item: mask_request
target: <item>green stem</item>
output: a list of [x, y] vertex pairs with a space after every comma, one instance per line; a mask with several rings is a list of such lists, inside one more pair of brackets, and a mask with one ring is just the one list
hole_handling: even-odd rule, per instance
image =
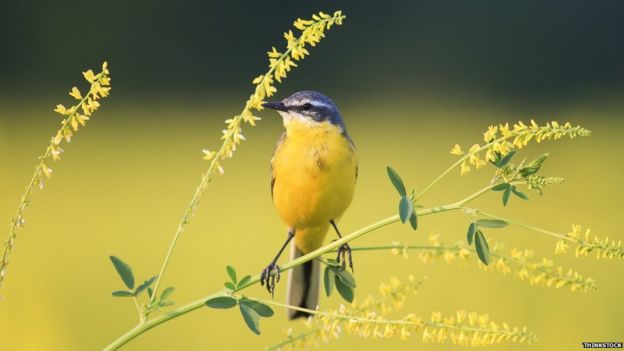
[[142, 312], [137, 298], [136, 296], [133, 296], [133, 300], [137, 310], [139, 317], [140, 323], [142, 323], [145, 321], [145, 317]]
[[541, 233], [558, 238], [559, 239], [575, 242], [575, 240], [567, 236], [561, 234], [537, 227], [521, 222], [498, 216], [484, 211], [478, 210], [473, 210], [477, 213], [484, 216], [489, 218], [502, 220], [514, 225], [520, 226], [533, 231]]
[[480, 152], [486, 149], [495, 143], [503, 141], [511, 137], [511, 135], [506, 137], [502, 137], [492, 141], [482, 146], [476, 150], [472, 152], [467, 153], [457, 161], [436, 178], [419, 193], [415, 198], [414, 202], [416, 202], [421, 198], [434, 186], [449, 173], [467, 159], [472, 155]]
[[[104, 349], [105, 351], [116, 350], [138, 336], [155, 327], [170, 320], [203, 307], [206, 301], [212, 298], [227, 294], [226, 290], [220, 291], [203, 297], [171, 311], [150, 319], [128, 331]], [[280, 266], [280, 273], [307, 262], [335, 249], [342, 245], [383, 227], [400, 221], [399, 215], [393, 215], [359, 229], [352, 233], [330, 243], [316, 250]], [[473, 194], [472, 194], [461, 200], [451, 204], [417, 210], [416, 215], [423, 216], [443, 212], [464, 209], [464, 205], [469, 202], [488, 191], [497, 184], [493, 184], [486, 187]], [[260, 280], [260, 275], [254, 275], [248, 283], [237, 288], [234, 292], [240, 291], [258, 283]]]
[[[6, 274], [6, 268], [9, 262], [9, 257], [13, 249], [15, 240], [17, 236], [17, 229], [23, 226], [23, 220], [24, 212], [29, 203], [34, 188], [40, 181], [44, 166], [51, 155], [53, 148], [56, 144], [54, 140], [57, 135], [68, 128], [74, 114], [78, 111], [91, 95], [91, 89], [79, 102], [75, 107], [74, 112], [67, 114], [67, 116], [62, 122], [61, 127], [52, 138], [45, 151], [39, 158], [39, 162], [35, 168], [35, 172], [27, 186], [25, 192], [20, 199], [16, 215], [12, 219], [9, 225], [9, 234], [4, 244], [3, 252], [0, 261], [0, 288]], [[99, 78], [102, 72], [95, 77]]]
[[[176, 230], [162, 265], [157, 279], [155, 283], [153, 295], [150, 299], [150, 303], [154, 302], [156, 296], [162, 279], [168, 266], [170, 259], [180, 236], [184, 231], [186, 226], [190, 221], [199, 203], [202, 194], [209, 182], [217, 164], [223, 157], [227, 147], [229, 139], [225, 139], [222, 144], [218, 152], [214, 155], [210, 164], [199, 185], [196, 189], [194, 194]], [[233, 125], [229, 130], [234, 130], [238, 129], [241, 122], [246, 111], [251, 110], [248, 102], [241, 113], [234, 118]], [[262, 79], [256, 86], [262, 86], [267, 78], [272, 75], [277, 68], [278, 64], [274, 64], [264, 75]], [[279, 63], [288, 57], [295, 46], [291, 46], [277, 60]], [[316, 21], [318, 23], [324, 23], [333, 20], [333, 17]], [[305, 39], [302, 35], [296, 39], [298, 43]]]

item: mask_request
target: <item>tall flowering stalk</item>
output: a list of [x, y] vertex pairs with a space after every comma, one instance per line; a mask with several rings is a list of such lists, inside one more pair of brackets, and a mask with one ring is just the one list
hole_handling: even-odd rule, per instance
[[[487, 131], [483, 134], [484, 145], [474, 144], [470, 147], [468, 152], [463, 151], [459, 144], [455, 144], [450, 151], [451, 154], [463, 156], [429, 184], [416, 196], [416, 200], [420, 199], [426, 193], [443, 178], [451, 172], [454, 168], [460, 167], [460, 172], [462, 176], [471, 170], [470, 165], [478, 169], [486, 165], [486, 161], [494, 161], [498, 158], [503, 158], [511, 154], [511, 156], [514, 149], [520, 149], [528, 145], [533, 140], [539, 143], [545, 140], [558, 140], [565, 136], [572, 138], [583, 136], [589, 136], [592, 132], [580, 126], [573, 126], [569, 123], [561, 124], [555, 121], [547, 123], [542, 126], [539, 125], [532, 119], [528, 125], [520, 121], [510, 128], [508, 123], [497, 126], [490, 126]], [[485, 152], [484, 156], [481, 154]]]
[[252, 82], [255, 86], [254, 93], [248, 98], [243, 109], [240, 113], [225, 121], [226, 127], [222, 133], [222, 143], [218, 151], [203, 150], [205, 160], [210, 161], [209, 165], [193, 195], [175, 232], [154, 287], [154, 292], [150, 298], [150, 304], [155, 301], [160, 284], [178, 240], [193, 216], [200, 202], [201, 196], [213, 176], [224, 172], [221, 162], [233, 157], [237, 147], [242, 141], [246, 140], [242, 133], [242, 126], [244, 122], [254, 127], [259, 118], [253, 115], [253, 110], [262, 110], [262, 104], [265, 98], [271, 96], [276, 92], [275, 81], [281, 82], [293, 68], [297, 66], [296, 61], [300, 61], [309, 54], [306, 46], [315, 46], [324, 36], [324, 32], [334, 25], [341, 25], [346, 16], [342, 15], [342, 11], [336, 11], [332, 16], [321, 12], [312, 16], [310, 20], [297, 19], [293, 24], [295, 28], [301, 31], [300, 35], [296, 38], [291, 29], [283, 35], [287, 42], [287, 48], [284, 52], [280, 52], [274, 47], [267, 53], [269, 58], [269, 71], [255, 78]]
[[[305, 322], [305, 330], [295, 335], [290, 329], [287, 338], [277, 344], [272, 346], [266, 350], [294, 350], [305, 349], [311, 346], [317, 346], [322, 342], [326, 343], [345, 334], [355, 335], [365, 338], [398, 339], [407, 340], [416, 333], [422, 333], [422, 340], [426, 342], [441, 343], [449, 340], [454, 344], [469, 346], [482, 346], [509, 341], [519, 343], [530, 343], [536, 340], [536, 336], [525, 328], [510, 327], [505, 323], [497, 323], [490, 320], [489, 315], [460, 310], [453, 316], [443, 317], [440, 312], [433, 312], [430, 318], [426, 319], [410, 313], [398, 318], [391, 318], [390, 314], [402, 309], [409, 296], [417, 292], [419, 284], [411, 275], [405, 284], [395, 277], [391, 278], [389, 283], [382, 283], [379, 289], [381, 297], [375, 298], [370, 295], [361, 302], [353, 302], [349, 308], [343, 305], [334, 310], [326, 311], [304, 309], [291, 306], [286, 307], [302, 310], [314, 316]], [[280, 306], [284, 304], [261, 300], [263, 303]]]
[[38, 157], [39, 161], [23, 195], [21, 196], [16, 215], [12, 217], [9, 226], [9, 234], [7, 239], [4, 243], [3, 253], [0, 262], [0, 288], [4, 280], [9, 262], [10, 255], [14, 247], [18, 229], [23, 227], [25, 223], [24, 214], [26, 208], [30, 202], [35, 188], [43, 189], [45, 179], [49, 179], [52, 175], [53, 170], [49, 167], [50, 161], [59, 161], [63, 152], [61, 145], [63, 141], [69, 143], [72, 137], [78, 130], [80, 126], [85, 126], [87, 121], [91, 118], [93, 114], [100, 106], [99, 100], [109, 95], [111, 89], [109, 72], [107, 62], [103, 62], [101, 73], [95, 74], [91, 69], [83, 73], [84, 78], [90, 85], [89, 90], [84, 94], [75, 86], [68, 94], [78, 102], [68, 108], [60, 104], [53, 110], [62, 116], [61, 127], [51, 139], [49, 144], [42, 155]]
[[578, 272], [555, 265], [552, 260], [545, 258], [538, 260], [534, 259], [535, 254], [534, 250], [528, 249], [511, 248], [510, 250], [504, 250], [504, 243], [490, 243], [490, 255], [493, 261], [488, 265], [483, 264], [477, 257], [476, 249], [466, 246], [464, 242], [458, 242], [451, 245], [446, 245], [440, 241], [440, 235], [432, 233], [429, 237], [429, 245], [410, 245], [395, 243], [391, 245], [352, 247], [352, 251], [368, 251], [389, 250], [393, 256], [401, 256], [407, 259], [412, 252], [423, 264], [437, 260], [442, 260], [449, 264], [456, 262], [463, 264], [470, 262], [475, 262], [479, 268], [485, 271], [495, 271], [505, 275], [511, 275], [532, 285], [558, 289], [567, 287], [572, 291], [588, 292], [596, 289], [594, 279], [584, 277]]

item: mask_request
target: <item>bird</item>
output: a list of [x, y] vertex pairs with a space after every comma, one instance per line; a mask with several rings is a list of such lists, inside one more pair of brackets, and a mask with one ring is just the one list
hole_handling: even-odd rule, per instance
[[[336, 224], [352, 202], [358, 173], [358, 161], [355, 147], [339, 111], [331, 99], [317, 91], [298, 91], [280, 101], [262, 103], [263, 107], [275, 110], [281, 115], [285, 130], [277, 142], [271, 162], [271, 194], [274, 205], [279, 215], [288, 228], [286, 240], [271, 263], [262, 271], [261, 282], [274, 297], [276, 283], [280, 278], [277, 262], [283, 252], [292, 240], [290, 255], [293, 260], [322, 246], [330, 225], [340, 239], [342, 236]], [[320, 285], [320, 261], [311, 260], [290, 270], [287, 291], [287, 305], [314, 310], [318, 305]], [[353, 271], [353, 265], [350, 246], [345, 243], [337, 248], [337, 260], [345, 270], [347, 264]], [[310, 314], [300, 310], [288, 309], [288, 319], [306, 317]]]

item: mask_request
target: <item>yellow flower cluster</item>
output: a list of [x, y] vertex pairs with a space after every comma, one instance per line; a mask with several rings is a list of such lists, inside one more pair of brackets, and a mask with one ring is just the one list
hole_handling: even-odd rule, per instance
[[576, 243], [575, 253], [576, 257], [583, 256], [587, 256], [594, 251], [598, 259], [624, 259], [624, 248], [621, 241], [610, 240], [609, 238], [601, 239], [596, 236], [592, 237], [591, 235], [591, 231], [588, 227], [582, 235], [583, 229], [580, 225], [572, 225], [572, 231], [566, 234], [567, 235], [556, 243], [555, 252], [557, 254], [563, 254], [567, 252], [569, 248], [568, 242], [572, 242]]
[[502, 255], [495, 252], [490, 254], [496, 259], [491, 265], [485, 266], [479, 262], [479, 266], [485, 270], [496, 270], [505, 274], [511, 273], [513, 268], [514, 276], [521, 280], [526, 280], [531, 285], [535, 285], [545, 287], [553, 287], [557, 289], [564, 287], [569, 287], [572, 292], [578, 291], [585, 292], [596, 289], [595, 282], [593, 279], [584, 277], [580, 274], [570, 269], [566, 270], [559, 266], [555, 266], [553, 261], [545, 258], [540, 261], [530, 261], [535, 253], [531, 250], [520, 250], [514, 247], [508, 256]]
[[[225, 173], [221, 162], [232, 157], [238, 145], [246, 139], [242, 133], [241, 125], [244, 121], [253, 127], [260, 118], [253, 115], [252, 110], [262, 110], [262, 104], [265, 98], [273, 95], [277, 90], [274, 85], [274, 80], [281, 81], [292, 68], [296, 66], [292, 60], [299, 61], [309, 53], [305, 48], [306, 44], [315, 45], [324, 35], [324, 31], [335, 24], [342, 24], [344, 17], [340, 11], [336, 11], [333, 16], [322, 13], [313, 16], [312, 20], [303, 20], [299, 19], [294, 22], [294, 26], [302, 32], [296, 39], [290, 30], [285, 34], [288, 46], [287, 50], [283, 53], [278, 52], [275, 48], [268, 52], [269, 60], [269, 70], [264, 74], [255, 78], [252, 82], [255, 86], [254, 93], [248, 98], [241, 113], [226, 120], [226, 127], [222, 132], [220, 148], [216, 151], [206, 149], [202, 150], [204, 160], [210, 161], [208, 169], [202, 176], [200, 183], [196, 189], [192, 199], [183, 216], [174, 236], [175, 239], [182, 233], [186, 225], [191, 219], [198, 205], [202, 194], [213, 175]], [[158, 286], [160, 278], [155, 285]]]
[[[348, 310], [343, 304], [337, 309], [326, 312], [317, 311], [317, 315], [309, 318], [304, 324], [307, 329], [295, 336], [290, 329], [286, 339], [267, 350], [301, 350], [313, 345], [318, 346], [320, 341], [327, 342], [338, 338], [345, 332], [365, 337], [372, 336], [379, 337], [384, 335], [388, 336], [392, 333], [396, 333], [399, 326], [383, 318], [387, 314], [402, 308], [410, 295], [417, 294], [422, 282], [409, 275], [406, 283], [401, 282], [398, 278], [392, 276], [388, 283], [382, 283], [379, 288], [380, 297], [368, 296], [360, 302], [355, 299]], [[402, 330], [398, 330], [400, 336], [404, 338], [410, 336], [409, 331], [407, 327]]]
[[529, 344], [537, 340], [536, 335], [528, 331], [526, 327], [521, 328], [515, 327], [511, 327], [505, 323], [499, 324], [491, 321], [488, 314], [479, 314], [475, 312], [467, 312], [460, 309], [455, 316], [443, 317], [440, 312], [434, 312], [428, 322], [424, 323], [425, 327], [423, 331], [422, 338], [424, 342], [432, 342], [439, 343], [444, 342], [450, 339], [453, 344], [468, 346], [486, 346], [506, 341], [516, 343], [525, 343]]
[[[91, 70], [82, 73], [86, 81], [91, 84], [90, 89], [83, 95], [77, 87], [73, 87], [68, 94], [79, 102], [68, 108], [61, 104], [57, 105], [54, 111], [63, 116], [62, 126], [52, 140], [51, 150], [50, 152], [54, 160], [58, 160], [62, 151], [59, 146], [63, 138], [67, 142], [71, 142], [71, 138], [78, 130], [79, 126], [85, 126], [86, 122], [100, 106], [99, 100], [109, 95], [111, 90], [109, 73], [107, 62], [103, 62], [101, 73], [96, 74]], [[44, 171], [45, 175], [49, 177], [49, 174]]]
[[[573, 127], [570, 123], [560, 124], [555, 121], [549, 122], [542, 126], [539, 125], [532, 119], [528, 125], [520, 121], [512, 126], [511, 128], [508, 123], [495, 126], [489, 126], [487, 130], [483, 135], [484, 145], [476, 144], [472, 145], [467, 153], [464, 152], [459, 144], [453, 146], [450, 153], [459, 156], [463, 156], [458, 163], [460, 164], [460, 173], [463, 175], [469, 172], [472, 166], [478, 169], [484, 166], [487, 161], [495, 161], [498, 154], [505, 156], [514, 149], [520, 149], [527, 145], [532, 139], [539, 143], [545, 140], [556, 140], [566, 136], [573, 138], [580, 136], [588, 136], [592, 133], [588, 130], [579, 126]], [[485, 155], [480, 154], [485, 150]]]
[[[390, 319], [386, 317], [389, 312], [399, 310], [406, 300], [409, 293], [416, 292], [419, 284], [410, 276], [406, 284], [401, 283], [397, 278], [392, 278], [388, 284], [381, 284], [380, 289], [381, 297], [376, 299], [369, 296], [361, 303], [353, 303], [350, 309], [342, 305], [336, 310], [325, 312], [317, 311], [314, 317], [309, 318], [305, 323], [308, 330], [294, 336], [291, 329], [286, 339], [268, 350], [302, 349], [338, 338], [345, 333], [366, 338], [398, 338], [404, 340], [421, 331], [424, 342], [444, 342], [450, 339], [453, 343], [462, 345], [483, 346], [506, 341], [522, 343], [529, 343], [535, 341], [536, 337], [525, 328], [510, 327], [505, 323], [500, 324], [490, 321], [488, 314], [469, 313], [465, 311], [458, 311], [455, 316], [443, 318], [440, 312], [434, 312], [429, 321], [410, 313], [399, 319]], [[394, 307], [384, 308], [384, 304], [389, 300], [394, 302]]]
[[401, 255], [406, 258], [409, 250], [418, 251], [417, 257], [424, 263], [436, 260], [443, 260], [448, 263], [459, 262], [464, 264], [472, 260], [476, 261], [478, 266], [485, 271], [496, 271], [505, 275], [512, 274], [516, 278], [527, 281], [531, 285], [556, 288], [569, 287], [571, 291], [580, 291], [585, 292], [595, 289], [595, 281], [590, 278], [585, 278], [577, 272], [554, 265], [553, 261], [545, 258], [540, 261], [533, 259], [534, 254], [533, 250], [513, 248], [507, 254], [503, 253], [504, 246], [500, 243], [490, 243], [490, 254], [492, 261], [489, 265], [485, 265], [478, 259], [474, 247], [466, 248], [463, 241], [450, 246], [445, 246], [439, 239], [439, 234], [430, 234], [429, 239], [431, 246], [413, 246], [394, 243], [395, 247], [391, 249], [391, 254], [395, 256]]
[[203, 150], [205, 160], [213, 160], [214, 165], [210, 169], [223, 173], [223, 168], [219, 165], [219, 161], [231, 158], [236, 148], [245, 138], [241, 133], [241, 123], [245, 122], [253, 126], [260, 118], [253, 115], [252, 110], [261, 110], [265, 98], [273, 95], [277, 90], [274, 84], [276, 80], [279, 84], [294, 67], [298, 67], [295, 61], [299, 61], [309, 54], [306, 45], [315, 46], [325, 36], [324, 32], [334, 25], [341, 25], [345, 17], [341, 11], [336, 11], [333, 16], [320, 12], [309, 20], [297, 19], [292, 25], [301, 32], [297, 38], [291, 30], [283, 34], [287, 42], [286, 52], [280, 52], [274, 47], [267, 53], [269, 60], [269, 69], [266, 73], [256, 77], [252, 82], [255, 86], [255, 91], [248, 99], [241, 113], [225, 121], [227, 126], [221, 138], [223, 142], [220, 150], [216, 152], [208, 150]]
[[53, 110], [63, 116], [60, 128], [50, 142], [43, 155], [39, 156], [39, 161], [32, 178], [20, 200], [17, 213], [11, 220], [8, 238], [5, 242], [2, 256], [0, 262], [0, 287], [6, 274], [6, 268], [9, 262], [9, 257], [15, 242], [17, 229], [24, 225], [24, 211], [31, 199], [32, 191], [35, 187], [43, 188], [45, 178], [51, 178], [53, 170], [47, 165], [50, 160], [60, 160], [63, 151], [60, 145], [63, 140], [69, 143], [74, 133], [78, 131], [79, 126], [84, 126], [91, 116], [100, 106], [99, 100], [110, 95], [110, 78], [107, 63], [103, 62], [101, 73], [96, 74], [91, 70], [82, 73], [84, 77], [90, 85], [89, 90], [83, 95], [77, 87], [72, 88], [68, 95], [79, 101], [74, 105], [68, 108], [60, 104]]

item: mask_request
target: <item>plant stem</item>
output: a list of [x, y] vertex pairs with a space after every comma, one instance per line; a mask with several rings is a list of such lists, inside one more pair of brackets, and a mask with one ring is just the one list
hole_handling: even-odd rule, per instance
[[135, 305], [136, 306], [139, 317], [140, 323], [142, 323], [145, 321], [145, 317], [141, 310], [138, 300], [136, 296], [133, 296], [133, 300]]
[[[16, 214], [11, 220], [9, 226], [9, 234], [4, 244], [3, 252], [0, 261], [0, 288], [6, 274], [6, 269], [9, 263], [9, 257], [14, 247], [14, 243], [17, 236], [17, 229], [23, 226], [24, 217], [24, 211], [30, 202], [33, 190], [38, 183], [43, 184], [41, 180], [41, 175], [46, 164], [52, 153], [53, 148], [57, 145], [54, 137], [67, 128], [68, 128], [72, 118], [73, 113], [69, 113], [64, 119], [61, 124], [61, 128], [55, 134], [51, 139], [44, 153], [38, 157], [39, 162], [35, 168], [35, 171], [20, 200]], [[85, 103], [91, 95], [91, 89], [79, 102], [75, 107], [74, 111], [78, 111]], [[96, 77], [100, 76], [103, 73], [99, 73]]]
[[[203, 307], [206, 301], [215, 297], [222, 296], [228, 292], [225, 289], [201, 298], [168, 312], [148, 320], [143, 323], [136, 326], [121, 336], [105, 348], [104, 351], [116, 350], [143, 333], [157, 326], [170, 320]], [[386, 226], [400, 221], [399, 215], [394, 215], [378, 221], [355, 231], [316, 250], [280, 266], [280, 273], [300, 265], [333, 250], [346, 243], [356, 239], [373, 231]], [[464, 205], [469, 202], [488, 191], [497, 184], [493, 184], [486, 187], [473, 194], [472, 194], [461, 200], [454, 203], [430, 208], [421, 209], [416, 211], [418, 216], [423, 216], [448, 211], [464, 209]], [[234, 292], [240, 291], [258, 283], [260, 280], [260, 275], [254, 275], [247, 284], [237, 288]]]
[[[228, 148], [229, 139], [225, 138], [218, 152], [213, 157], [207, 171], [203, 174], [202, 179], [193, 196], [176, 230], [162, 265], [157, 279], [154, 286], [154, 291], [150, 300], [151, 304], [156, 298], [160, 283], [165, 273], [179, 237], [184, 231], [186, 226], [190, 221], [199, 203], [202, 194], [210, 181], [212, 176], [219, 161], [225, 159], [225, 154]], [[248, 101], [240, 114], [234, 117], [227, 130], [237, 130], [242, 122], [244, 114], [252, 109]], [[260, 81], [255, 87], [263, 86], [268, 77], [272, 77], [278, 65], [271, 65], [269, 70], [265, 73]], [[290, 47], [276, 59], [276, 62], [282, 62], [290, 55], [295, 45]], [[334, 19], [332, 17], [315, 21], [319, 23], [326, 23]], [[302, 35], [295, 40], [298, 44], [305, 39]]]
[[443, 178], [449, 173], [472, 155], [480, 152], [486, 149], [495, 143], [503, 141], [511, 137], [510, 135], [506, 137], [502, 137], [492, 141], [482, 146], [476, 150], [472, 152], [467, 153], [453, 164], [441, 174], [436, 178], [419, 193], [415, 198], [414, 202], [416, 202]]
[[520, 226], [525, 228], [531, 230], [551, 236], [555, 237], [559, 239], [575, 242], [575, 240], [569, 237], [559, 233], [554, 232], [544, 229], [537, 227], [521, 222], [498, 216], [484, 211], [478, 210], [473, 210], [477, 213], [490, 218], [502, 220], [514, 225]]

